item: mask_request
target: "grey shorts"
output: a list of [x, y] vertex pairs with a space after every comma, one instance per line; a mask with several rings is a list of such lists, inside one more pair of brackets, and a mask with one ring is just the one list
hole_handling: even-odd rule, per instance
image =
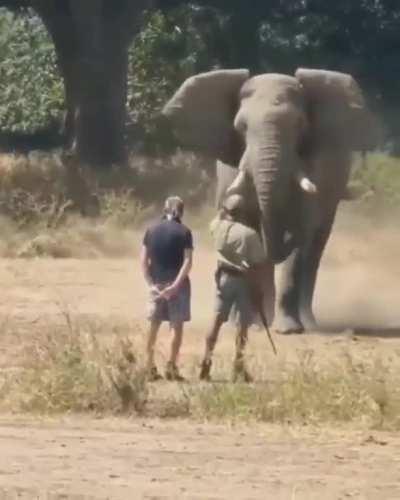
[[244, 277], [237, 275], [231, 275], [221, 271], [217, 286], [216, 303], [215, 307], [216, 313], [224, 322], [228, 321], [231, 312], [236, 323], [244, 327], [248, 327], [254, 322], [254, 310], [250, 293], [249, 286]]
[[[191, 321], [191, 288], [190, 281], [186, 280], [183, 284], [175, 296], [168, 300], [158, 298], [157, 293], [151, 290], [150, 291], [148, 307], [148, 319], [151, 321], [167, 321], [171, 323], [181, 323]], [[159, 285], [162, 289], [169, 285], [168, 284], [164, 283]]]

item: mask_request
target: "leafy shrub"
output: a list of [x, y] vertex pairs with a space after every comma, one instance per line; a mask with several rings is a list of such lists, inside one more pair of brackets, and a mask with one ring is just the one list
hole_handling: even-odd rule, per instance
[[211, 53], [212, 39], [218, 36], [220, 25], [220, 18], [214, 15], [212, 27], [215, 31], [210, 31], [210, 22], [207, 29], [207, 24], [197, 22], [196, 14], [198, 9], [189, 6], [176, 9], [167, 14], [156, 12], [149, 15], [145, 26], [133, 43], [129, 52], [128, 101], [128, 110], [131, 130], [139, 130], [144, 142], [144, 151], [157, 151], [157, 146], [168, 147], [166, 143], [172, 139], [169, 135], [165, 136], [165, 132], [158, 119], [160, 110], [180, 84], [188, 77], [198, 72], [211, 69], [219, 64], [215, 54]]
[[0, 129], [15, 132], [32, 132], [46, 126], [53, 121], [59, 119], [64, 107], [63, 83], [57, 70], [55, 52], [51, 39], [39, 18], [31, 12], [21, 16], [17, 16], [0, 8]]
[[[209, 38], [216, 36], [204, 27], [200, 28], [196, 22], [196, 10], [191, 7], [183, 7], [166, 14], [157, 11], [148, 15], [143, 29], [133, 42], [129, 50], [128, 91], [128, 134], [135, 141], [135, 145], [147, 152], [157, 152], [160, 144], [165, 148], [170, 136], [164, 138], [165, 130], [161, 128], [158, 119], [160, 109], [176, 88], [184, 79], [196, 72], [215, 66], [217, 62], [210, 52]], [[50, 38], [39, 17], [32, 10], [18, 16], [0, 8], [0, 130], [15, 132], [33, 132], [59, 120], [64, 109], [64, 92], [62, 80], [57, 69], [55, 51]], [[142, 144], [136, 144], [141, 138]]]
[[391, 208], [400, 206], [400, 160], [381, 153], [367, 155], [366, 162], [359, 161], [353, 172], [353, 179], [362, 186], [367, 195], [363, 200], [371, 203], [379, 204], [383, 208]]

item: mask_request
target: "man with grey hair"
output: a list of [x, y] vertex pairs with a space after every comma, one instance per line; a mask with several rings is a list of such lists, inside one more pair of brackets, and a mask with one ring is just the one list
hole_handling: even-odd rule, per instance
[[245, 217], [245, 203], [242, 196], [233, 193], [225, 200], [221, 212], [211, 224], [211, 229], [218, 254], [218, 262], [216, 276], [216, 306], [212, 325], [206, 340], [206, 347], [200, 374], [200, 380], [209, 380], [212, 356], [221, 327], [228, 319], [232, 311], [236, 312], [237, 320], [236, 353], [233, 369], [233, 380], [244, 379], [247, 383], [252, 380], [244, 365], [244, 352], [247, 341], [248, 329], [255, 319], [255, 309], [254, 305], [262, 303], [262, 280], [268, 272], [273, 272], [273, 266], [268, 260], [259, 235], [255, 230], [244, 223]]
[[158, 372], [154, 360], [154, 350], [158, 332], [162, 322], [168, 321], [174, 334], [171, 349], [170, 359], [167, 364], [166, 375], [167, 380], [183, 381], [178, 369], [177, 362], [183, 336], [183, 324], [191, 319], [190, 303], [191, 297], [191, 288], [189, 276], [192, 265], [193, 240], [191, 231], [182, 222], [184, 207], [182, 199], [176, 196], [171, 196], [165, 202], [163, 219], [147, 230], [144, 237], [141, 255], [141, 263], [144, 276], [150, 291], [149, 315], [150, 325], [147, 346], [147, 363], [148, 375], [151, 380], [158, 380], [162, 378]]

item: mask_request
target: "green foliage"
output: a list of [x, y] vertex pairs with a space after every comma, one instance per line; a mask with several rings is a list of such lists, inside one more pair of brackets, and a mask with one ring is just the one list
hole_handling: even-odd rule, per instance
[[[393, 151], [399, 149], [400, 122], [398, 115], [399, 94], [396, 75], [399, 71], [398, 38], [400, 27], [400, 9], [394, 0], [338, 0], [332, 3], [321, 0], [298, 0], [273, 2], [234, 0], [229, 1], [198, 0], [190, 4], [173, 0], [170, 10], [148, 12], [143, 27], [129, 49], [128, 104], [128, 136], [136, 146], [147, 152], [160, 151], [170, 141], [158, 120], [160, 108], [183, 80], [194, 73], [220, 67], [246, 66], [256, 71], [292, 72], [298, 66], [330, 68], [353, 73], [361, 83], [374, 109], [383, 115], [389, 138], [393, 141]], [[62, 82], [56, 68], [54, 48], [42, 22], [29, 10], [18, 16], [0, 8], [0, 129], [15, 132], [33, 132], [59, 117], [64, 108]]]
[[[129, 131], [140, 129], [139, 137], [144, 139], [146, 150], [155, 149], [155, 143], [163, 141], [158, 121], [159, 112], [164, 103], [184, 79], [195, 73], [219, 65], [213, 49], [221, 30], [221, 18], [215, 17], [212, 23], [197, 20], [198, 14], [196, 9], [187, 7], [174, 10], [166, 15], [158, 11], [147, 15], [144, 28], [131, 45], [129, 50], [128, 103]], [[45, 126], [55, 119], [59, 118], [64, 108], [64, 97], [62, 81], [56, 66], [56, 55], [51, 41], [40, 19], [32, 12], [17, 16], [0, 8], [0, 129], [15, 132], [32, 132]], [[133, 139], [138, 140], [134, 133]]]
[[398, 117], [399, 96], [397, 81], [393, 75], [399, 70], [398, 49], [398, 35], [400, 28], [400, 14], [399, 5], [389, 0], [365, 0], [358, 2], [350, 0], [338, 0], [334, 2], [327, 2], [319, 0], [307, 1], [295, 0], [274, 10], [274, 14], [264, 19], [260, 33], [261, 55], [260, 68], [265, 71], [293, 72], [297, 67], [302, 66], [337, 70], [352, 73], [362, 85], [372, 108], [383, 116], [387, 130], [387, 135], [395, 141], [394, 152], [399, 148], [400, 121]]
[[148, 15], [146, 25], [132, 45], [129, 52], [128, 99], [128, 109], [129, 119], [132, 128], [141, 129], [141, 134], [144, 139], [146, 149], [154, 149], [154, 141], [162, 141], [160, 125], [158, 121], [159, 113], [164, 104], [180, 84], [188, 77], [198, 72], [218, 66], [218, 62], [211, 50], [212, 46], [210, 39], [217, 36], [220, 26], [218, 18], [216, 18], [212, 29], [197, 25], [196, 10], [188, 7], [174, 10], [166, 15], [159, 11]]
[[30, 12], [21, 16], [17, 16], [0, 9], [0, 129], [15, 132], [32, 132], [47, 125], [59, 117], [63, 109], [63, 85], [56, 68], [55, 52], [51, 41], [42, 23]]
[[377, 204], [382, 208], [400, 207], [400, 160], [383, 154], [372, 154], [367, 157], [365, 164], [361, 163], [355, 167], [353, 174], [353, 178], [358, 184], [362, 186], [367, 195], [363, 201], [373, 205]]

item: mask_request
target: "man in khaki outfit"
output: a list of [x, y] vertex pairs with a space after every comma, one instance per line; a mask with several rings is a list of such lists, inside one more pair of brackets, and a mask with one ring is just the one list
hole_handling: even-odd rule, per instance
[[228, 197], [224, 203], [222, 211], [212, 222], [210, 227], [218, 254], [218, 262], [216, 276], [216, 307], [212, 326], [206, 340], [206, 348], [201, 367], [200, 380], [210, 380], [211, 360], [221, 326], [227, 321], [233, 308], [237, 315], [236, 355], [233, 368], [233, 380], [236, 381], [240, 377], [250, 383], [251, 378], [244, 365], [244, 350], [246, 345], [249, 326], [253, 323], [255, 314], [254, 305], [255, 299], [261, 303], [262, 295], [262, 279], [271, 266], [267, 260], [267, 256], [258, 233], [253, 229], [247, 226], [242, 222], [244, 213], [244, 199], [240, 196], [235, 194]]

